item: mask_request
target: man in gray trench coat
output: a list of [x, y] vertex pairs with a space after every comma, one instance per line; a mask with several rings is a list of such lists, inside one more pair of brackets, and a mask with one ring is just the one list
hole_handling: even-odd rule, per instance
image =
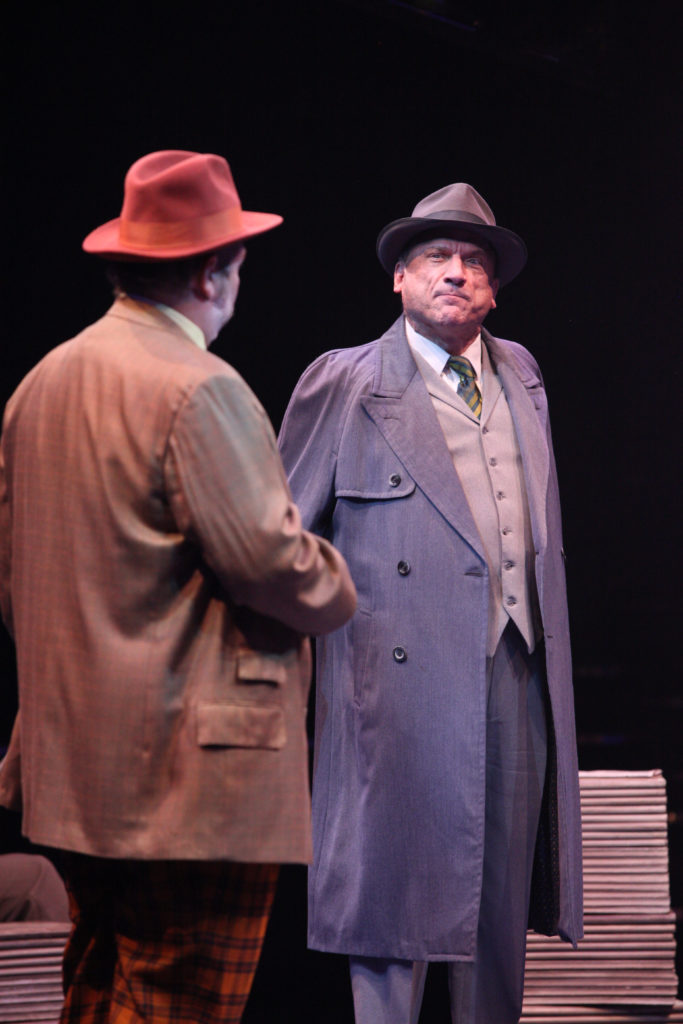
[[305, 527], [328, 537], [345, 556], [358, 590], [358, 611], [346, 627], [319, 641], [314, 780], [314, 858], [309, 887], [309, 941], [312, 948], [349, 954], [357, 1024], [417, 1024], [428, 961], [448, 961], [453, 1022], [460, 1024], [515, 1024], [521, 1012], [526, 925], [574, 942], [582, 935], [580, 818], [573, 701], [559, 501], [545, 392], [536, 361], [521, 345], [494, 337], [481, 326], [500, 288], [516, 276], [526, 262], [526, 246], [516, 234], [497, 225], [491, 209], [471, 186], [455, 183], [420, 201], [410, 217], [391, 222], [378, 237], [378, 256], [401, 296], [404, 314], [382, 338], [368, 344], [322, 354], [304, 373], [293, 395], [281, 432], [281, 453]]

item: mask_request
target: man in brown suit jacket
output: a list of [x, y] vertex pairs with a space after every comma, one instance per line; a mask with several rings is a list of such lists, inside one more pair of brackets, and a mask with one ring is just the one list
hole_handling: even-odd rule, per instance
[[128, 171], [121, 217], [98, 228], [84, 241], [85, 250], [109, 260], [118, 297], [105, 317], [47, 355], [23, 381], [7, 405], [0, 454], [0, 597], [3, 619], [16, 640], [20, 708], [7, 755], [0, 769], [0, 801], [23, 812], [23, 831], [32, 841], [62, 850], [75, 927], [65, 954], [65, 1021], [239, 1021], [259, 955], [279, 862], [306, 862], [310, 856], [305, 709], [311, 670], [307, 635], [340, 627], [355, 610], [355, 592], [344, 561], [327, 542], [304, 531], [288, 489], [270, 424], [257, 399], [234, 369], [205, 349], [233, 313], [246, 238], [274, 228], [280, 216], [243, 211], [227, 162], [213, 155], [164, 150], [141, 158]]

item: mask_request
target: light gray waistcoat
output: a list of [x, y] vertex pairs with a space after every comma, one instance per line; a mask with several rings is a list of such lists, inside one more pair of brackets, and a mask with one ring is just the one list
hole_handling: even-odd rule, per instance
[[478, 420], [450, 383], [442, 377], [413, 349], [413, 355], [427, 387], [450, 453], [481, 538], [490, 576], [487, 654], [493, 655], [508, 620], [513, 619], [532, 652], [541, 633], [534, 569], [534, 550], [522, 461], [513, 421], [502, 386], [491, 364], [486, 347], [482, 342], [482, 378], [480, 384], [483, 402], [481, 420]]

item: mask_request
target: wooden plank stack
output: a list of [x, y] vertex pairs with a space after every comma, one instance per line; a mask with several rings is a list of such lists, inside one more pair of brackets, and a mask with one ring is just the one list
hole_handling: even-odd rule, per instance
[[61, 968], [63, 951], [70, 927], [68, 923], [22, 922], [0, 924], [0, 1024], [54, 1024], [58, 1021], [63, 1001]]
[[523, 1024], [563, 1024], [683, 1022], [683, 1003], [676, 1001], [677, 981], [675, 970], [675, 918], [670, 906], [667, 825], [666, 784], [660, 770], [635, 772], [597, 771], [580, 773], [583, 838], [585, 907], [585, 937], [576, 951], [556, 937], [549, 938], [529, 933], [528, 940]]

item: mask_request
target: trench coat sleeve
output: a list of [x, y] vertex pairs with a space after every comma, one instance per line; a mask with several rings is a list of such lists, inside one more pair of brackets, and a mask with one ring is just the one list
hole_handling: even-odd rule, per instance
[[295, 388], [283, 421], [278, 440], [283, 463], [306, 528], [324, 536], [329, 531], [335, 500], [335, 484], [336, 466], [340, 440], [352, 393], [356, 389], [348, 378], [348, 372], [338, 358], [341, 352], [332, 352], [318, 358], [305, 372]]
[[217, 375], [205, 381], [185, 395], [172, 427], [165, 464], [167, 491], [181, 533], [200, 545], [204, 558], [232, 600], [279, 621], [301, 633], [320, 634], [339, 628], [355, 611], [355, 589], [344, 560], [329, 543], [302, 530], [300, 513], [292, 500], [272, 430], [262, 406], [240, 377]]

